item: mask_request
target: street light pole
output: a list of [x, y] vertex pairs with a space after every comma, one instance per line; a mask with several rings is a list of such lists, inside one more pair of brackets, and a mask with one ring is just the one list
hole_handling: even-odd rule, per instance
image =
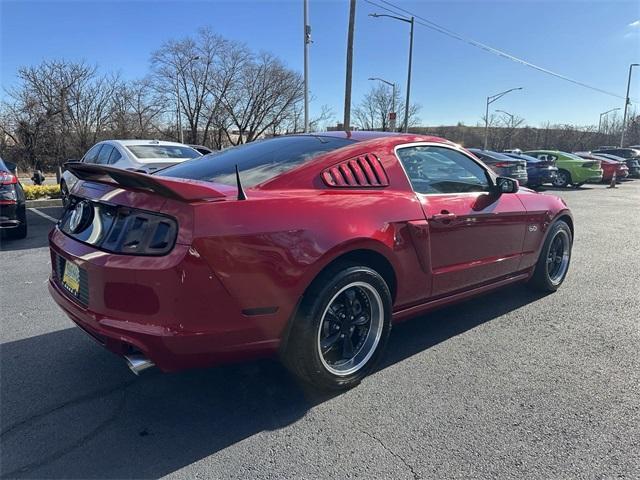
[[308, 66], [309, 44], [311, 41], [311, 28], [308, 21], [308, 0], [304, 0], [303, 17], [304, 15], [304, 131], [306, 134], [309, 130], [309, 105], [308, 82]]
[[623, 115], [622, 126], [622, 130], [620, 143], [620, 147], [624, 147], [624, 141], [626, 126], [626, 121], [628, 106], [630, 103], [630, 96], [629, 98], [631, 81], [632, 71], [633, 66], [640, 66], [640, 64], [635, 63], [630, 65], [629, 68], [628, 81], [625, 99], [624, 111]]
[[621, 109], [621, 107], [617, 107], [609, 110], [605, 112], [600, 113], [599, 120], [598, 129], [598, 133], [602, 132], [601, 131], [602, 121], [603, 116], [607, 115], [610, 113]]
[[502, 113], [508, 116], [510, 120], [510, 124], [513, 125], [514, 121], [514, 115], [507, 112], [503, 110], [496, 110], [496, 112]]
[[408, 133], [409, 110], [412, 64], [413, 43], [414, 31], [414, 19], [413, 15], [410, 19], [392, 15], [372, 13], [368, 15], [375, 18], [382, 17], [387, 17], [411, 24], [410, 25], [410, 39], [409, 48], [408, 71], [407, 77], [406, 96], [403, 131]]
[[[384, 83], [392, 87], [392, 99], [391, 112], [396, 114], [395, 109], [396, 88], [396, 84], [383, 79], [378, 77], [369, 77], [368, 80], [372, 81], [376, 80]], [[391, 131], [395, 132], [396, 124], [395, 118], [389, 118], [390, 125]]]
[[489, 105], [509, 93], [516, 90], [522, 90], [522, 87], [517, 87], [501, 92], [497, 94], [486, 97], [485, 123], [484, 145], [483, 149], [486, 150], [488, 145], [488, 119]]

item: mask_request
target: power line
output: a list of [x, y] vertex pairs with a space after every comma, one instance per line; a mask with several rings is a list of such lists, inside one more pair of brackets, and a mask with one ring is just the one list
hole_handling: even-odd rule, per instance
[[625, 97], [593, 86], [552, 71], [500, 50], [455, 32], [447, 28], [437, 24], [421, 16], [411, 12], [401, 7], [397, 6], [386, 0], [377, 0], [391, 7], [390, 8], [370, 0], [364, 0], [368, 3], [391, 13], [398, 15], [409, 15], [418, 19], [415, 23], [438, 32], [455, 39], [490, 53], [534, 69], [541, 72], [597, 92], [621, 99], [625, 101]]

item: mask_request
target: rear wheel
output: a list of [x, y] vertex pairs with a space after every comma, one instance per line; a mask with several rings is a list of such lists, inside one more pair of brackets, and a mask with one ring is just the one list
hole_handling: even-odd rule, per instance
[[571, 231], [566, 222], [559, 220], [552, 225], [541, 250], [539, 258], [536, 264], [534, 273], [529, 283], [534, 288], [540, 291], [549, 292], [553, 292], [557, 290], [563, 282], [567, 274], [571, 258], [572, 242], [573, 241]]
[[556, 187], [562, 188], [566, 187], [570, 184], [572, 183], [571, 178], [571, 176], [569, 172], [564, 170], [560, 170], [557, 174], [553, 181], [553, 185]]
[[383, 278], [369, 267], [343, 265], [324, 272], [314, 283], [304, 297], [293, 323], [284, 355], [284, 362], [291, 371], [302, 380], [322, 389], [348, 389], [358, 384], [372, 369], [381, 356], [391, 328], [391, 297], [389, 289]]

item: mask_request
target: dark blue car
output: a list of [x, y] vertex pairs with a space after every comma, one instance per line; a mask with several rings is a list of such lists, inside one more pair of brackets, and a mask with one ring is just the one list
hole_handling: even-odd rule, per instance
[[528, 180], [527, 186], [531, 188], [538, 187], [543, 184], [548, 183], [553, 183], [559, 169], [555, 165], [555, 161], [551, 160], [542, 160], [525, 154], [509, 152], [505, 152], [504, 154], [512, 158], [526, 161]]

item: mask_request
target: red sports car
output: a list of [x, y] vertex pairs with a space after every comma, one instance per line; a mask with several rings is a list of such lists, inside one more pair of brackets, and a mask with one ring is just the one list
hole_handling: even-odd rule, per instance
[[555, 291], [563, 281], [569, 267], [574, 227], [570, 211], [560, 198], [520, 188], [516, 180], [498, 177], [473, 155], [448, 140], [427, 136], [368, 132], [332, 132], [278, 137], [243, 145], [179, 164], [152, 175], [81, 163], [69, 164], [69, 169], [82, 180], [73, 188], [70, 206], [50, 235], [52, 270], [49, 286], [53, 298], [79, 327], [108, 349], [127, 358], [134, 373], [154, 364], [165, 372], [280, 353], [285, 364], [302, 379], [322, 388], [348, 388], [360, 382], [382, 355], [392, 323], [519, 281], [546, 291]]

